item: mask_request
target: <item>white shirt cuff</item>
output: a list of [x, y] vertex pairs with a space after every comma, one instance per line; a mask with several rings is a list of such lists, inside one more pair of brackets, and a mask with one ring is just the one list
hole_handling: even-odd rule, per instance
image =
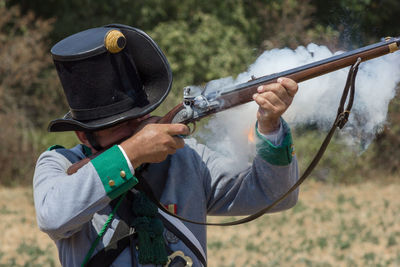
[[126, 153], [123, 148], [119, 145], [118, 146], [125, 158], [127, 162], [127, 164], [132, 174], [133, 176], [135, 172], [135, 171], [132, 165], [132, 164], [129, 159]]

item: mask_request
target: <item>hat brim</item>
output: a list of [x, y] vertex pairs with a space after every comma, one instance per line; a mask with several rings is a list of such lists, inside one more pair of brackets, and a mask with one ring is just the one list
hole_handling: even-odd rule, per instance
[[48, 131], [52, 132], [71, 131], [94, 131], [104, 129], [115, 125], [124, 121], [141, 117], [156, 109], [163, 101], [167, 97], [172, 85], [172, 73], [168, 61], [160, 49], [152, 39], [147, 34], [140, 30], [129, 26], [117, 24], [111, 24], [104, 27], [117, 28], [126, 36], [129, 52], [134, 60], [139, 74], [142, 81], [144, 90], [147, 94], [148, 104], [142, 107], [134, 107], [124, 112], [107, 117], [89, 121], [79, 121], [73, 118], [70, 111], [62, 118], [51, 121], [48, 127]]
[[54, 120], [49, 123], [48, 131], [52, 132], [73, 131], [95, 131], [105, 129], [113, 126], [123, 122], [129, 120], [142, 117], [150, 112], [144, 111], [138, 113], [137, 107], [122, 113], [105, 118], [95, 120], [86, 122], [79, 121], [72, 118], [71, 112], [68, 112], [63, 118]]

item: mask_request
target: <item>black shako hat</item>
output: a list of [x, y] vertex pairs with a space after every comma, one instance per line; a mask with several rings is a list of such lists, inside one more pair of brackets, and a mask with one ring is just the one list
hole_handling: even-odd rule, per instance
[[158, 46], [147, 34], [140, 30], [129, 26], [118, 24], [113, 24], [102, 27], [90, 29], [77, 33], [62, 40], [52, 47], [51, 53], [69, 105], [70, 111], [62, 118], [51, 121], [48, 127], [49, 132], [70, 131], [76, 130], [88, 132], [107, 128], [124, 121], [144, 116], [159, 106], [169, 93], [172, 82], [172, 73], [166, 58]]

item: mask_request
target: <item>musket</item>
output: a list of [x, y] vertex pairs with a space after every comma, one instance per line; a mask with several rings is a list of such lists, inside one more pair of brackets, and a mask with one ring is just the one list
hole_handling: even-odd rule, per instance
[[[276, 82], [279, 77], [285, 77], [290, 78], [298, 83], [329, 73], [352, 65], [360, 58], [361, 62], [373, 59], [399, 50], [400, 46], [400, 37], [394, 38], [390, 37], [386, 37], [383, 41], [367, 46], [318, 61], [298, 67], [281, 72], [257, 78], [253, 77], [250, 81], [230, 87], [221, 88], [210, 93], [206, 90], [195, 86], [188, 86], [183, 89], [183, 101], [162, 117], [157, 119], [152, 118], [150, 122], [163, 123], [180, 123], [187, 124], [194, 123], [203, 118], [224, 110], [249, 102], [253, 100], [252, 96], [256, 93], [259, 86]], [[93, 156], [73, 164], [66, 173], [70, 174], [74, 173], [89, 161]]]
[[390, 37], [386, 37], [383, 41], [338, 55], [298, 67], [281, 72], [257, 78], [253, 77], [250, 81], [230, 87], [220, 89], [208, 95], [204, 94], [207, 90], [201, 90], [197, 87], [185, 87], [184, 90], [183, 102], [175, 107], [163, 117], [160, 119], [159, 123], [181, 123], [186, 124], [194, 122], [221, 111], [252, 101], [253, 94], [257, 93], [257, 88], [262, 85], [266, 85], [271, 83], [275, 83], [279, 77], [285, 77], [290, 78], [298, 83], [329, 73], [352, 65], [360, 58], [361, 62], [373, 59], [399, 50], [400, 44], [400, 37], [394, 38]]

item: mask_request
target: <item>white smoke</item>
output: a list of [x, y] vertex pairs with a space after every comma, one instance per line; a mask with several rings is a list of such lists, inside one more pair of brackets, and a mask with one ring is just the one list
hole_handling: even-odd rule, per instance
[[[343, 130], [347, 133], [347, 138], [351, 138], [351, 142], [364, 147], [368, 146], [377, 132], [382, 128], [386, 121], [389, 101], [395, 96], [396, 85], [400, 82], [400, 53], [394, 53], [385, 56], [361, 63], [356, 82], [356, 92], [353, 109], [348, 122]], [[347, 78], [348, 67], [310, 80], [299, 84], [299, 90], [291, 106], [283, 116], [290, 126], [313, 123], [323, 130], [330, 126], [335, 118], [341, 94]], [[206, 141], [210, 147], [225, 154], [236, 158], [240, 161], [246, 161], [254, 148], [248, 145], [247, 134], [250, 128], [254, 126], [256, 119], [256, 113], [258, 106], [253, 102], [217, 114], [197, 135]], [[287, 49], [277, 49], [266, 51], [250, 66], [246, 72], [242, 73], [235, 79], [231, 77], [221, 79], [210, 82], [207, 86], [207, 92], [227, 86], [247, 82], [252, 76], [259, 77], [287, 70], [329, 57], [334, 55], [327, 47], [311, 44], [306, 47], [299, 47], [295, 50]]]

